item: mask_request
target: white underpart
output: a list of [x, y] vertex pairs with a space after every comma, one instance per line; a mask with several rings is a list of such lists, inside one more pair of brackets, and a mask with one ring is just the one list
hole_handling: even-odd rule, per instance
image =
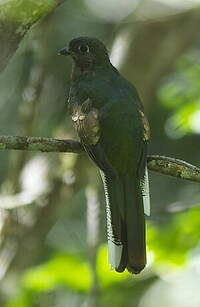
[[145, 177], [143, 187], [143, 199], [144, 209], [144, 213], [148, 216], [150, 216], [150, 200], [149, 187], [148, 170], [146, 165], [145, 170]]
[[105, 176], [104, 176], [103, 172], [100, 171], [104, 186], [106, 202], [106, 210], [107, 228], [108, 248], [108, 262], [111, 266], [111, 268], [112, 270], [118, 268], [119, 264], [120, 264], [123, 248], [123, 246], [121, 242], [115, 238], [114, 239], [113, 229], [111, 221], [111, 214], [110, 205], [109, 196], [106, 184]]

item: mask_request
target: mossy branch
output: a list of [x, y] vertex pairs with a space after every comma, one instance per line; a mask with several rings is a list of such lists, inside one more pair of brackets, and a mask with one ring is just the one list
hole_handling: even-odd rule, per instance
[[80, 153], [84, 151], [80, 143], [76, 141], [72, 140], [68, 140], [51, 138], [38, 137], [18, 136], [0, 136], [0, 150], [7, 150], [5, 149], [14, 150], [24, 150], [31, 151], [52, 152], [65, 152]]
[[162, 156], [156, 155], [152, 155], [148, 156], [148, 169], [152, 171], [158, 172], [162, 174], [171, 176], [192, 181], [195, 182], [199, 182], [200, 184], [200, 168], [197, 167], [182, 160], [177, 159], [169, 157]]
[[[31, 151], [52, 152], [75, 153], [84, 153], [84, 149], [78, 141], [73, 140], [69, 140], [50, 138], [39, 137], [17, 136], [0, 136], [0, 150], [24, 150]], [[162, 174], [167, 175], [200, 183], [200, 168], [199, 168], [179, 159], [156, 155], [148, 155], [148, 169]]]
[[31, 27], [34, 24], [41, 19], [49, 14], [59, 5], [66, 0], [39, 0], [35, 1], [31, 0], [8, 0], [6, 1], [0, 1], [0, 35], [1, 39], [0, 58], [0, 72], [8, 65], [9, 59], [13, 56], [17, 49], [20, 43], [24, 36]]

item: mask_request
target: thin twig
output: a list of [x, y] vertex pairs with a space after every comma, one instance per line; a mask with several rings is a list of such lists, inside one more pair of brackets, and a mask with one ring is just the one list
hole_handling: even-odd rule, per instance
[[[82, 153], [85, 151], [79, 142], [74, 140], [69, 140], [49, 138], [38, 137], [16, 136], [0, 136], [0, 150], [7, 150], [5, 149], [14, 150], [26, 150], [31, 151], [54, 152], [61, 152]], [[199, 168], [179, 159], [156, 155], [149, 155], [148, 158], [148, 166], [149, 170], [157, 172], [162, 174], [167, 175], [200, 183], [200, 168]]]

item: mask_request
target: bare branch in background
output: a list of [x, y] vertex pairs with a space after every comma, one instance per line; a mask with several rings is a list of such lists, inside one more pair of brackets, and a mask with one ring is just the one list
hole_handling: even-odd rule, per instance
[[[10, 150], [26, 150], [31, 151], [54, 152], [61, 152], [80, 153], [84, 152], [84, 150], [79, 142], [74, 140], [69, 140], [48, 138], [38, 137], [16, 136], [0, 136], [0, 149], [3, 150], [9, 149]], [[148, 166], [149, 170], [161, 173], [162, 174], [167, 175], [200, 183], [200, 168], [199, 168], [181, 160], [173, 158], [156, 155], [149, 155], [148, 158]]]

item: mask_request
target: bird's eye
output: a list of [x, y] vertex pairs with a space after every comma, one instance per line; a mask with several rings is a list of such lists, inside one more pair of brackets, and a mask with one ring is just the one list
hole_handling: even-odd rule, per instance
[[82, 53], [88, 53], [89, 52], [89, 48], [88, 45], [80, 45], [79, 47], [79, 51]]

